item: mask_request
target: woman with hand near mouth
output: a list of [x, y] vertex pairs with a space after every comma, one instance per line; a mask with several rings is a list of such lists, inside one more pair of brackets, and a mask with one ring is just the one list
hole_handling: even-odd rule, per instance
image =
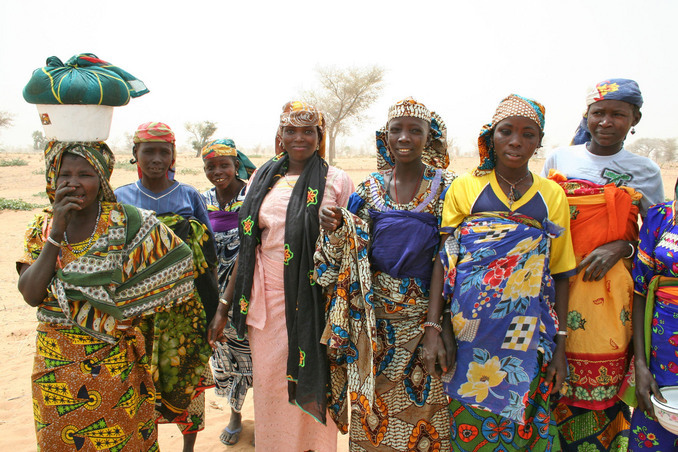
[[24, 255], [17, 264], [20, 291], [29, 305], [38, 307], [37, 348], [32, 378], [35, 422], [39, 450], [101, 450], [128, 449], [136, 451], [154, 451], [158, 448], [154, 409], [156, 399], [150, 354], [140, 327], [144, 317], [158, 312], [181, 311], [194, 290], [190, 249], [150, 212], [117, 203], [109, 182], [115, 158], [104, 142], [50, 142], [45, 151], [47, 191], [51, 206], [36, 217], [27, 230]]
[[[318, 265], [321, 281], [346, 256], [342, 249], [364, 242], [357, 251], [358, 256], [368, 253], [365, 249], [369, 240], [369, 264], [367, 274], [357, 271], [352, 277], [358, 284], [351, 283], [349, 287], [371, 287], [376, 325], [373, 364], [370, 346], [360, 347], [361, 337], [356, 338], [347, 359], [360, 361], [357, 370], [348, 369], [348, 384], [360, 378], [362, 393], [356, 394], [353, 388], [349, 388], [351, 409], [350, 432], [350, 451], [381, 450], [450, 450], [449, 420], [446, 397], [439, 378], [435, 378], [425, 369], [422, 348], [424, 330], [439, 327], [439, 323], [426, 322], [432, 261], [437, 249], [440, 218], [442, 213], [442, 196], [455, 175], [445, 170], [449, 162], [446, 146], [446, 128], [440, 117], [412, 98], [407, 98], [389, 108], [387, 125], [377, 132], [378, 172], [372, 173], [359, 185], [349, 201], [347, 210], [326, 207], [321, 213], [321, 224], [327, 235], [321, 250], [325, 260]], [[333, 414], [340, 424], [345, 417], [347, 394], [333, 392]], [[369, 317], [372, 304], [368, 303], [367, 312], [360, 312], [359, 317]], [[336, 290], [336, 297], [345, 296], [343, 290]], [[373, 365], [377, 376], [369, 375]], [[363, 327], [370, 331], [370, 325], [367, 321]]]
[[637, 248], [638, 234], [638, 215], [644, 218], [649, 206], [664, 201], [663, 184], [658, 166], [648, 158], [631, 153], [623, 148], [627, 135], [641, 119], [642, 96], [637, 83], [627, 79], [610, 79], [597, 84], [587, 95], [587, 109], [573, 140], [573, 146], [556, 150], [547, 158], [542, 172], [560, 184], [567, 195], [571, 213], [572, 235], [578, 274], [571, 278], [567, 324], [569, 331], [566, 350], [570, 373], [563, 395], [554, 412], [560, 431], [563, 450], [576, 450], [580, 445], [587, 444], [602, 450], [614, 450], [628, 443], [630, 410], [622, 400], [626, 398], [622, 383], [629, 367], [629, 349], [632, 337], [631, 310], [633, 287], [631, 264]]
[[[219, 293], [224, 294], [229, 281], [232, 275], [240, 243], [238, 232], [238, 214], [245, 197], [245, 182], [250, 176], [255, 168], [248, 158], [238, 149], [232, 139], [219, 139], [208, 143], [201, 152], [206, 177], [214, 186], [202, 194], [206, 202], [217, 248]], [[211, 359], [216, 395], [226, 397], [231, 408], [230, 422], [221, 433], [220, 439], [226, 446], [238, 443], [242, 427], [240, 412], [248, 390], [252, 385], [252, 360], [248, 341], [246, 337], [239, 341], [235, 330], [229, 323], [224, 330], [225, 341], [218, 342]]]
[[451, 399], [449, 407], [453, 450], [557, 450], [557, 431], [550, 421], [549, 394], [559, 390], [567, 374], [565, 347], [568, 277], [576, 267], [569, 231], [569, 212], [565, 196], [556, 184], [532, 173], [528, 167], [529, 161], [541, 144], [545, 120], [545, 108], [536, 101], [512, 94], [500, 103], [490, 123], [482, 128], [478, 141], [481, 164], [476, 170], [455, 180], [446, 194], [442, 221], [441, 260], [436, 260], [428, 321], [438, 323], [443, 312], [443, 332], [428, 328], [424, 339], [427, 368], [432, 372], [444, 371], [445, 391]]
[[319, 451], [335, 451], [337, 446], [337, 429], [333, 422], [327, 423], [327, 395], [329, 391], [329, 366], [326, 347], [319, 342], [325, 323], [325, 303], [320, 286], [312, 279], [315, 244], [319, 234], [318, 210], [325, 205], [345, 205], [354, 186], [346, 173], [327, 164], [323, 157], [325, 149], [325, 121], [321, 112], [311, 105], [298, 101], [284, 104], [276, 137], [276, 156], [261, 166], [250, 179], [245, 199], [239, 213], [240, 249], [233, 273], [224, 295], [227, 304], [220, 303], [216, 315], [209, 328], [209, 342], [215, 348], [217, 341], [223, 341], [224, 329], [229, 319], [229, 304], [233, 303], [233, 324], [240, 338], [248, 334], [251, 351], [256, 426], [255, 439], [257, 449], [294, 452], [310, 450]]
[[[219, 298], [216, 275], [217, 258], [210, 221], [204, 199], [194, 187], [174, 181], [176, 153], [174, 132], [165, 123], [149, 122], [140, 125], [134, 135], [133, 157], [138, 166], [139, 178], [137, 182], [120, 187], [115, 191], [118, 201], [156, 212], [158, 219], [172, 229], [193, 250], [195, 292], [184, 312], [170, 314], [169, 318], [159, 314], [143, 325], [148, 342], [158, 356], [159, 370], [157, 375], [159, 398], [159, 423], [175, 423], [183, 434], [184, 452], [193, 451], [198, 431], [204, 429], [205, 405], [204, 391], [214, 384], [208, 361], [211, 354], [206, 335], [206, 327], [215, 313]], [[180, 334], [175, 342], [168, 339], [172, 333]], [[183, 344], [190, 337], [190, 346]]]

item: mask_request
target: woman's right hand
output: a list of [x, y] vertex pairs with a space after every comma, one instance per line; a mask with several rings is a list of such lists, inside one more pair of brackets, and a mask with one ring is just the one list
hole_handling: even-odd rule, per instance
[[336, 206], [330, 207], [324, 207], [320, 210], [319, 214], [319, 218], [320, 224], [324, 230], [328, 233], [332, 233], [337, 229], [342, 226], [343, 220], [343, 216], [340, 208]]
[[228, 313], [230, 308], [222, 303], [219, 303], [216, 313], [209, 325], [207, 331], [207, 339], [210, 346], [214, 349], [217, 347], [216, 342], [222, 342], [225, 340], [224, 335], [224, 330], [229, 319]]
[[666, 403], [666, 401], [662, 395], [659, 387], [651, 372], [644, 362], [635, 361], [635, 372], [636, 386], [635, 390], [638, 403], [637, 409], [643, 412], [655, 420], [656, 418], [653, 405], [650, 399], [650, 392], [661, 402]]
[[72, 217], [73, 211], [77, 210], [81, 210], [81, 206], [83, 201], [79, 198], [71, 195], [76, 188], [67, 184], [69, 182], [62, 182], [56, 189], [54, 202], [52, 206], [53, 214], [51, 233], [55, 236], [54, 239], [60, 241]]

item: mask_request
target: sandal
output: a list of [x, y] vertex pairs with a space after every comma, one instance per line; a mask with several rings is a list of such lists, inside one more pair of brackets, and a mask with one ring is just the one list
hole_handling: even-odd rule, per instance
[[242, 430], [242, 424], [239, 428], [232, 431], [226, 426], [223, 430], [219, 438], [221, 442], [225, 445], [229, 446], [234, 445], [238, 443], [240, 438], [239, 437]]

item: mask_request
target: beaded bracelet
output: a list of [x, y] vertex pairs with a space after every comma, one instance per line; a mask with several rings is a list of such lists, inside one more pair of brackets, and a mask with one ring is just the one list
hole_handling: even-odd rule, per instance
[[46, 241], [47, 239], [47, 243], [48, 242], [56, 247], [61, 248], [63, 245], [58, 242], [52, 238], [52, 237], [48, 235]]
[[428, 321], [426, 323], [425, 321], [422, 325], [423, 328], [430, 327], [434, 328], [436, 330], [440, 333], [442, 332], [442, 326], [439, 324], [434, 322]]

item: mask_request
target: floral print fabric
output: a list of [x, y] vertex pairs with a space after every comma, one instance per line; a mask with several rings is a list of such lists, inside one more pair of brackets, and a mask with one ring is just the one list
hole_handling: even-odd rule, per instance
[[457, 348], [456, 368], [445, 384], [445, 392], [452, 398], [466, 404], [481, 408], [520, 424], [525, 424], [530, 387], [538, 372], [538, 353], [543, 354], [546, 364], [551, 360], [557, 323], [553, 306], [555, 293], [553, 280], [548, 270], [549, 260], [549, 240], [561, 233], [563, 229], [545, 220], [545, 230], [534, 220], [524, 216], [489, 213], [466, 218], [455, 231], [454, 237], [449, 238], [441, 255], [445, 269], [444, 294], [451, 299], [451, 312]]
[[[654, 307], [650, 316], [646, 317], [646, 349], [649, 345], [649, 368], [660, 387], [678, 385], [678, 360], [675, 354], [678, 343], [678, 292], [675, 279], [678, 275], [678, 261], [675, 256], [678, 251], [678, 228], [675, 223], [675, 201], [658, 204], [650, 208], [640, 233], [640, 240], [633, 271], [634, 288], [637, 293], [647, 296], [649, 305], [654, 297]], [[666, 430], [657, 422], [636, 409], [631, 420], [630, 446], [631, 450], [655, 451], [676, 450], [678, 446], [678, 436]]]

